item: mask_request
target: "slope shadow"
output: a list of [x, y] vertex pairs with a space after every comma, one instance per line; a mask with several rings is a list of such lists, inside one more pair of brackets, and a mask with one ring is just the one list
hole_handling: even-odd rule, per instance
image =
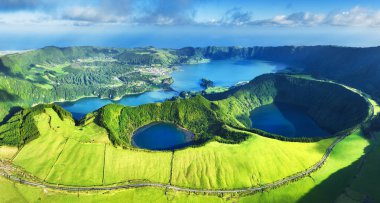
[[14, 114], [22, 110], [23, 110], [23, 108], [19, 106], [15, 106], [11, 108], [8, 113], [3, 119], [4, 120], [0, 121], [0, 125], [2, 125], [6, 123]]
[[0, 101], [3, 102], [11, 101], [11, 102], [19, 100], [21, 98], [18, 95], [12, 94], [8, 92], [5, 90], [0, 89]]
[[[345, 193], [345, 189], [349, 186], [351, 181], [356, 178], [356, 176], [360, 169], [362, 162], [362, 160], [365, 155], [364, 155], [350, 165], [338, 171], [331, 175], [325, 180], [312, 189], [306, 194], [297, 202], [302, 203], [309, 203], [316, 202], [314, 203], [327, 202], [334, 202], [341, 194]], [[364, 149], [366, 155], [370, 149], [372, 144], [371, 144]]]

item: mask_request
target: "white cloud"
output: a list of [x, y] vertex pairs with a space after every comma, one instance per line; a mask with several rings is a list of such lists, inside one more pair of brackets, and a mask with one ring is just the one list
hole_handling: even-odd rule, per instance
[[350, 10], [346, 11], [331, 13], [328, 15], [325, 21], [326, 24], [338, 26], [363, 26], [376, 27], [380, 26], [380, 11], [377, 10], [367, 9], [356, 6]]
[[0, 23], [19, 25], [33, 25], [38, 24], [43, 25], [60, 24], [79, 26], [89, 26], [97, 24], [114, 24], [137, 25], [196, 25], [219, 26], [258, 26], [289, 27], [332, 26], [355, 27], [380, 27], [380, 10], [369, 9], [356, 6], [349, 10], [336, 12], [324, 13], [298, 12], [285, 15], [277, 15], [267, 19], [253, 18], [253, 11], [245, 10], [238, 8], [233, 8], [225, 12], [221, 17], [213, 16], [209, 16], [205, 18], [198, 17], [206, 14], [198, 14], [193, 0], [180, 0], [175, 3], [167, 4], [166, 0], [155, 0], [156, 4], [148, 4], [148, 7], [136, 8], [135, 4], [136, 0], [120, 0], [121, 4], [116, 5], [104, 0], [100, 0], [100, 5], [70, 5], [56, 10], [52, 9], [48, 11], [36, 10], [28, 10], [8, 12], [0, 12]]
[[126, 16], [122, 15], [116, 15], [101, 9], [99, 7], [95, 7], [85, 6], [87, 7], [75, 6], [77, 7], [72, 7], [65, 9], [65, 10], [61, 16], [61, 18], [67, 20], [71, 20], [77, 23], [83, 23], [81, 24], [90, 23], [115, 23], [126, 22], [127, 18]]
[[262, 25], [283, 26], [312, 26], [317, 25], [323, 23], [325, 16], [324, 14], [315, 14], [307, 12], [299, 12], [297, 13], [293, 13], [289, 15], [280, 15], [276, 16], [271, 19], [263, 20], [259, 20], [251, 22], [252, 25]]
[[3, 22], [3, 23], [11, 25], [14, 24], [18, 25], [29, 24], [37, 24], [43, 22], [49, 22], [53, 19], [52, 18], [51, 16], [44, 13], [38, 12], [34, 12], [21, 11], [17, 12], [9, 13], [4, 13], [0, 15], [0, 17]]
[[344, 26], [349, 27], [353, 26], [372, 27], [380, 27], [380, 10], [375, 10], [367, 9], [356, 6], [350, 10], [346, 11], [335, 12], [331, 12], [327, 14], [316, 14], [308, 12], [303, 12], [293, 13], [289, 15], [279, 15], [274, 17], [270, 19], [252, 21], [251, 24], [256, 25], [269, 25], [274, 26], [278, 25], [281, 26], [316, 26], [320, 25], [339, 26]]

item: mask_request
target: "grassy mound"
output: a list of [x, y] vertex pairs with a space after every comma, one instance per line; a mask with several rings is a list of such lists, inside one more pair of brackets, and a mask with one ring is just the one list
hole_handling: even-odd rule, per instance
[[40, 132], [37, 126], [38, 121], [34, 120], [34, 117], [46, 111], [46, 108], [52, 108], [57, 114], [61, 120], [67, 119], [73, 121], [71, 114], [62, 108], [56, 105], [38, 105], [38, 106], [28, 109], [23, 110], [17, 113], [12, 117], [3, 125], [0, 126], [0, 145], [18, 146], [19, 147], [24, 145], [30, 141], [40, 136]]
[[267, 74], [259, 77], [246, 84], [221, 93], [207, 94], [206, 99], [200, 95], [187, 99], [179, 99], [162, 103], [141, 105], [137, 107], [129, 107], [113, 104], [107, 105], [96, 112], [87, 116], [82, 122], [93, 119], [101, 126], [107, 129], [110, 135], [110, 140], [116, 145], [127, 147], [131, 146], [131, 136], [135, 130], [150, 123], [159, 121], [172, 122], [188, 129], [196, 135], [195, 139], [199, 144], [211, 140], [216, 140], [226, 143], [238, 143], [249, 137], [241, 132], [228, 130], [227, 126], [231, 126], [237, 129], [245, 130], [260, 134], [264, 136], [283, 140], [308, 142], [322, 139], [320, 138], [288, 138], [268, 133], [251, 128], [250, 112], [259, 106], [276, 102], [289, 103], [298, 106], [306, 111], [320, 126], [333, 134], [360, 124], [369, 114], [369, 103], [358, 94], [340, 85], [296, 76], [276, 74]]
[[235, 142], [243, 140], [245, 136], [236, 134], [236, 136], [232, 138], [232, 134], [224, 133], [223, 123], [217, 118], [214, 108], [218, 108], [215, 105], [203, 97], [199, 95], [189, 99], [178, 99], [174, 101], [168, 101], [163, 103], [149, 104], [143, 105], [136, 107], [131, 107], [112, 104], [106, 106], [97, 111], [94, 115], [88, 115], [86, 119], [96, 116], [96, 122], [107, 129], [110, 135], [110, 140], [116, 145], [127, 146], [131, 146], [131, 137], [134, 131], [141, 127], [153, 122], [162, 121], [174, 123], [189, 130], [195, 134], [195, 139], [199, 144], [218, 136], [226, 142]]

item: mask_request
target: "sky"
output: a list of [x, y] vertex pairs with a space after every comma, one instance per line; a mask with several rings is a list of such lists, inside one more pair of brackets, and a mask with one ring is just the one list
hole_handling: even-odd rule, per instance
[[188, 46], [237, 46], [330, 45], [365, 47], [380, 45], [380, 1], [360, 0], [320, 0], [316, 1], [296, 0], [266, 0], [262, 1], [250, 0], [0, 0], [0, 50], [14, 50], [39, 48], [45, 46], [77, 46], [86, 45], [120, 47], [132, 47], [151, 46], [173, 48], [178, 48]]

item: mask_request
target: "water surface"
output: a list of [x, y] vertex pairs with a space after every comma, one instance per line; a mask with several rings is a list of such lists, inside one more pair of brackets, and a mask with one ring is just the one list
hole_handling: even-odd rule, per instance
[[178, 91], [199, 91], [203, 89], [200, 85], [200, 80], [204, 78], [208, 79], [214, 82], [215, 86], [229, 87], [234, 85], [239, 82], [244, 81], [249, 81], [262, 74], [275, 72], [277, 69], [281, 69], [280, 65], [262, 61], [254, 60], [215, 60], [210, 62], [206, 63], [186, 65], [181, 66], [179, 70], [172, 73], [172, 76], [175, 82], [170, 86], [174, 89]]
[[161, 122], [157, 122], [141, 128], [136, 131], [132, 137], [132, 144], [137, 147], [146, 149], [155, 150], [171, 150], [181, 148], [190, 145], [194, 137], [192, 133], [173, 124]]
[[324, 137], [330, 135], [328, 132], [318, 126], [314, 120], [301, 108], [295, 105], [276, 103], [277, 104], [272, 103], [272, 104], [262, 106], [255, 109], [251, 113], [252, 128], [256, 128], [272, 133], [289, 137]]
[[124, 97], [118, 101], [114, 101], [109, 99], [91, 98], [85, 98], [72, 102], [57, 103], [67, 110], [72, 113], [74, 118], [78, 120], [82, 118], [83, 116], [104, 106], [110, 103], [116, 103], [131, 106], [136, 106], [149, 103], [162, 102], [175, 96], [182, 91], [199, 91], [203, 89], [200, 85], [200, 81], [203, 77], [214, 81], [215, 85], [218, 86], [229, 87], [241, 81], [249, 81], [260, 75], [267, 73], [271, 73], [283, 68], [283, 66], [269, 62], [254, 60], [216, 60], [208, 63], [184, 65], [172, 73], [172, 77], [175, 82], [170, 86], [176, 91], [157, 91], [147, 92], [137, 95], [129, 95]]
[[102, 99], [94, 97], [90, 97], [81, 99], [73, 102], [69, 102], [57, 103], [65, 109], [73, 114], [73, 117], [78, 120], [82, 118], [87, 114], [100, 108], [106, 105], [111, 103], [115, 103], [130, 106], [137, 106], [143, 104], [149, 103], [162, 102], [173, 97], [177, 95], [177, 92], [172, 91], [159, 90], [161, 91], [153, 91], [135, 95], [129, 95], [124, 97], [120, 100], [116, 101], [108, 99]]

